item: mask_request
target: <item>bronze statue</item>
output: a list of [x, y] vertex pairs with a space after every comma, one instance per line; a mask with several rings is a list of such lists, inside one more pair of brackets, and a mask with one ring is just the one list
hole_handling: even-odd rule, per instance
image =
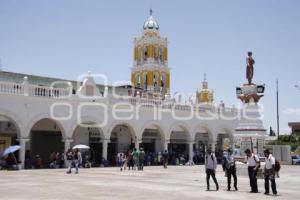
[[247, 67], [246, 72], [246, 77], [248, 80], [248, 84], [251, 85], [252, 83], [253, 76], [254, 72], [254, 68], [253, 66], [255, 63], [254, 59], [252, 57], [252, 52], [248, 52], [248, 56], [246, 60]]

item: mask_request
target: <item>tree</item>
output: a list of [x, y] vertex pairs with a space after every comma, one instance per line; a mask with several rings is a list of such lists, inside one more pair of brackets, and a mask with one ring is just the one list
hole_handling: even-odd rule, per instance
[[272, 141], [267, 144], [272, 145], [287, 145], [291, 146], [291, 150], [294, 151], [298, 148], [299, 144], [298, 142], [300, 139], [299, 135], [298, 137], [294, 135], [280, 135], [277, 140]]

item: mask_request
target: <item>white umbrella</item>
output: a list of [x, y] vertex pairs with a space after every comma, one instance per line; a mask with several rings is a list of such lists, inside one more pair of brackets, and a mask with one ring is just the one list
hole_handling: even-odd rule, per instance
[[8, 147], [4, 150], [2, 155], [3, 157], [9, 155], [7, 154], [13, 153], [21, 148], [19, 145], [13, 145], [15, 146], [10, 146]]
[[80, 144], [76, 145], [71, 149], [90, 149], [90, 147], [86, 145]]

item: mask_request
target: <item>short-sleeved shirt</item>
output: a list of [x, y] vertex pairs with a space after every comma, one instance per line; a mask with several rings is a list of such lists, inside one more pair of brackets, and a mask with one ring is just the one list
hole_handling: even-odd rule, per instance
[[73, 153], [71, 151], [66, 153], [68, 154], [66, 156], [68, 161], [69, 160], [73, 160]]
[[206, 156], [206, 169], [210, 169], [215, 170], [217, 167], [217, 162], [216, 158], [214, 154], [210, 154]]
[[275, 159], [272, 155], [271, 153], [267, 159], [266, 157], [265, 164], [265, 168], [268, 169], [272, 169], [273, 165], [275, 165]]
[[133, 157], [134, 160], [138, 160], [139, 158], [139, 152], [137, 151], [135, 151], [132, 153]]
[[231, 167], [235, 165], [235, 160], [234, 156], [230, 155], [229, 155], [225, 157], [226, 159], [227, 164], [228, 166], [226, 167]]
[[257, 155], [253, 154], [252, 153], [251, 157], [247, 157], [247, 163], [248, 167], [255, 167], [257, 162], [259, 162], [259, 159]]
[[145, 156], [145, 152], [144, 151], [140, 151], [139, 154], [139, 158], [140, 160], [144, 160]]

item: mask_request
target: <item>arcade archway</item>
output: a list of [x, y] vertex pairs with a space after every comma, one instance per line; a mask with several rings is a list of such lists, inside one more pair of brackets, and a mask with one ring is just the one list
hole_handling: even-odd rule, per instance
[[47, 118], [39, 120], [35, 123], [31, 129], [30, 134], [31, 139], [30, 140], [30, 147], [33, 165], [37, 168], [48, 168], [50, 164], [51, 160], [50, 157], [52, 153], [56, 152], [60, 153], [64, 153], [63, 133], [64, 131], [57, 121]]
[[[0, 155], [2, 155], [2, 151], [3, 151], [8, 147], [12, 145], [18, 145], [19, 143], [17, 139], [18, 139], [19, 132], [17, 124], [10, 118], [4, 115], [0, 115]], [[18, 160], [18, 154], [16, 153], [15, 155]]]
[[155, 154], [159, 152], [163, 152], [164, 150], [164, 141], [165, 139], [162, 131], [159, 126], [154, 125], [150, 125], [143, 130], [142, 138], [142, 142], [141, 147], [143, 147], [145, 152]]
[[217, 138], [217, 142], [215, 150], [215, 154], [219, 163], [221, 163], [224, 153], [224, 151], [227, 151], [230, 147], [233, 151], [234, 145], [233, 136], [230, 132], [229, 130], [225, 129], [220, 129], [222, 130], [218, 131]]
[[135, 134], [132, 128], [128, 125], [122, 124], [117, 124], [112, 130], [110, 138], [110, 142], [108, 145], [108, 157], [107, 155], [108, 160], [111, 165], [115, 165], [116, 163], [117, 154], [120, 153], [127, 153], [129, 150], [134, 148], [134, 143], [136, 139]]
[[104, 138], [102, 130], [100, 128], [93, 126], [95, 124], [91, 123], [87, 123], [83, 125], [78, 125], [75, 129], [73, 133], [73, 141], [72, 146], [79, 144], [83, 144], [89, 146], [91, 150], [83, 152], [83, 158], [84, 160], [87, 155], [92, 164], [92, 166], [99, 166], [101, 163], [103, 155], [103, 151], [102, 144]]
[[186, 163], [184, 162], [187, 162], [189, 158], [189, 142], [191, 139], [189, 133], [185, 127], [181, 126], [178, 125], [178, 126], [173, 127], [170, 136], [170, 142], [168, 148], [169, 154], [171, 155], [170, 158], [171, 164], [175, 165], [182, 164], [182, 165]]
[[204, 133], [198, 132], [195, 136], [195, 144], [194, 148], [195, 152], [194, 157], [193, 159], [195, 164], [204, 164], [205, 162], [205, 155], [207, 150], [209, 146], [209, 133], [203, 132]]

